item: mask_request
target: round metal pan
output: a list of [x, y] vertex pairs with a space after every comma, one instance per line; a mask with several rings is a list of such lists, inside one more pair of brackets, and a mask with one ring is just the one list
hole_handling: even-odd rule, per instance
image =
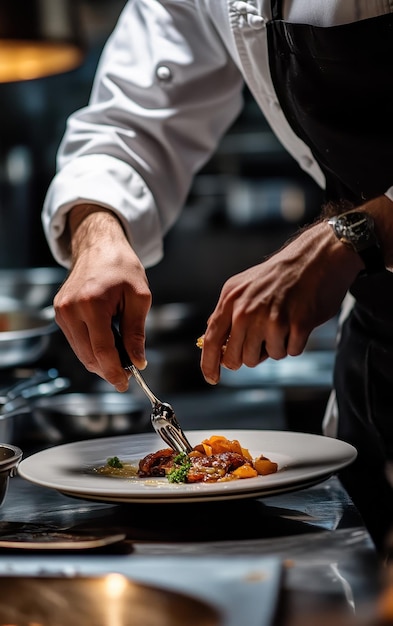
[[146, 431], [150, 423], [150, 405], [128, 393], [121, 394], [116, 392], [102, 392], [98, 393], [63, 393], [56, 396], [38, 398], [32, 403], [31, 410], [34, 421], [46, 438], [53, 443], [68, 442], [82, 439], [138, 433]]
[[2, 577], [0, 589], [0, 624], [12, 624], [20, 626], [35, 624], [42, 626], [68, 626], [72, 624], [82, 624], [86, 626], [179, 626], [220, 626], [218, 612], [212, 607], [201, 601], [179, 593], [135, 582], [116, 572], [105, 576], [68, 578], [62, 577]]

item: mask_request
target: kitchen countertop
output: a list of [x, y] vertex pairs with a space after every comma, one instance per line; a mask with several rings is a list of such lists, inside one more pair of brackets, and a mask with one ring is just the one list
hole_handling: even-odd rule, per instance
[[363, 624], [366, 617], [373, 613], [380, 586], [380, 565], [371, 540], [354, 506], [337, 478], [333, 477], [310, 488], [260, 499], [193, 504], [115, 505], [72, 498], [46, 488], [35, 485], [16, 476], [11, 478], [6, 499], [0, 511], [0, 538], [8, 526], [27, 530], [30, 524], [50, 529], [70, 529], [95, 533], [125, 533], [125, 540], [98, 550], [66, 551], [36, 551], [0, 549], [0, 574], [4, 576], [68, 576], [95, 575], [116, 571], [136, 580], [193, 595], [212, 604], [219, 610], [223, 626], [288, 626], [326, 624], [344, 625]]

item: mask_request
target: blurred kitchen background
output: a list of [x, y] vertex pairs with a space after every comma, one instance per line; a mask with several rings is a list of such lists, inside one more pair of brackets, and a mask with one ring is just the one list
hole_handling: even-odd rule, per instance
[[[246, 89], [244, 111], [222, 141], [217, 152], [196, 178], [180, 220], [166, 238], [166, 257], [160, 264], [148, 271], [154, 299], [148, 325], [148, 367], [144, 375], [159, 397], [173, 403], [184, 428], [240, 427], [296, 430], [319, 433], [331, 386], [336, 320], [319, 327], [311, 336], [304, 356], [276, 362], [270, 360], [252, 370], [243, 367], [239, 372], [223, 371], [221, 384], [212, 389], [203, 381], [199, 368], [200, 354], [194, 343], [203, 330], [223, 283], [229, 276], [257, 263], [280, 247], [291, 235], [318, 215], [321, 201], [321, 192], [276, 140], [249, 93]], [[53, 295], [66, 274], [52, 259], [42, 232], [40, 213], [46, 190], [55, 171], [56, 152], [69, 114], [87, 103], [96, 66], [103, 46], [125, 4], [124, 0], [79, 0], [81, 26], [86, 35], [86, 56], [81, 66], [74, 70], [44, 78], [0, 84], [1, 119], [0, 166], [0, 302], [9, 314], [16, 335], [0, 331], [0, 382], [4, 404], [11, 386], [41, 371], [54, 371], [69, 384], [54, 397], [30, 401], [30, 409], [12, 421], [11, 441], [23, 444], [25, 439], [50, 443], [150, 429], [148, 418], [150, 408], [132, 381], [129, 394], [120, 401], [105, 382], [84, 370], [51, 320], [50, 309]], [[31, 321], [37, 313], [41, 321]], [[29, 324], [35, 329], [29, 337]]]

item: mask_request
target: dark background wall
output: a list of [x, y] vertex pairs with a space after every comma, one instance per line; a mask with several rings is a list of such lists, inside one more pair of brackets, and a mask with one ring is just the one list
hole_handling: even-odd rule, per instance
[[43, 200], [50, 181], [55, 172], [55, 161], [56, 151], [64, 130], [67, 117], [74, 110], [86, 104], [90, 93], [92, 79], [103, 44], [114, 26], [125, 0], [79, 0], [81, 19], [86, 36], [88, 53], [84, 63], [79, 69], [62, 75], [37, 80], [0, 85], [0, 268], [35, 266], [54, 264], [42, 233], [40, 215]]

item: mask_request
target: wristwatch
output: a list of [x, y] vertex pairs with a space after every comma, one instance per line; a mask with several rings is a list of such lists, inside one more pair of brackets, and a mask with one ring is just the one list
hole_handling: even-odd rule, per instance
[[375, 232], [374, 219], [369, 213], [362, 211], [350, 211], [343, 214], [330, 218], [327, 220], [338, 240], [347, 245], [351, 246], [353, 250], [357, 252], [361, 258], [365, 266], [364, 274], [373, 274], [385, 270], [384, 258]]

